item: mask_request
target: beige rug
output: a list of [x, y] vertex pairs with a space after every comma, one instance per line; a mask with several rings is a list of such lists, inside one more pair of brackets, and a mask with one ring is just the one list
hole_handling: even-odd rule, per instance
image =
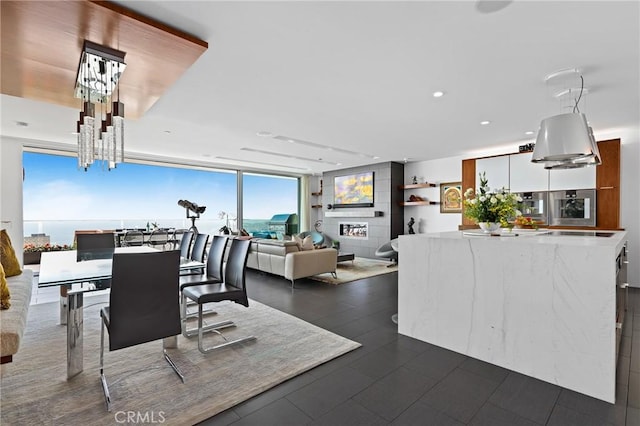
[[360, 257], [356, 257], [353, 262], [351, 261], [339, 262], [337, 265], [337, 278], [335, 278], [329, 273], [321, 274], [309, 277], [310, 279], [331, 284], [341, 284], [358, 280], [374, 276], [396, 272], [398, 269], [396, 264], [390, 267], [391, 262]]
[[[257, 341], [203, 355], [197, 350], [197, 339], [178, 338], [179, 348], [168, 351], [186, 377], [186, 384], [182, 383], [162, 357], [162, 342], [158, 341], [112, 352], [105, 352], [105, 370], [113, 401], [111, 414], [106, 411], [99, 375], [100, 307], [105, 305], [87, 306], [98, 301], [107, 300], [105, 295], [85, 298], [84, 325], [84, 371], [70, 381], [66, 380], [66, 328], [57, 324], [58, 305], [54, 303], [31, 306], [26, 330], [21, 347], [13, 363], [1, 365], [0, 425], [96, 425], [121, 423], [127, 412], [135, 412], [139, 423], [141, 418], [149, 422], [182, 425], [194, 424], [237, 404], [307, 370], [357, 348], [361, 345], [252, 300], [249, 309], [233, 303], [216, 304], [217, 315], [208, 317], [213, 321], [225, 318], [233, 319], [238, 326], [224, 332], [227, 337], [254, 335]], [[207, 342], [212, 344], [220, 336], [210, 335]]]

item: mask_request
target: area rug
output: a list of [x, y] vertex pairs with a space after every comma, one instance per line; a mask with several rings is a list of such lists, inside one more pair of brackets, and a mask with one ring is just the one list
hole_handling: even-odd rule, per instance
[[337, 278], [335, 278], [329, 273], [319, 274], [308, 278], [330, 284], [341, 284], [358, 280], [374, 276], [397, 272], [397, 264], [393, 264], [389, 262], [379, 260], [360, 257], [356, 257], [353, 261], [338, 262], [337, 267]]
[[[32, 424], [47, 425], [76, 424], [97, 425], [118, 424], [132, 414], [138, 422], [188, 425], [202, 421], [307, 370], [357, 348], [361, 345], [252, 300], [249, 309], [233, 303], [221, 303], [214, 305], [218, 315], [209, 316], [210, 320], [233, 319], [238, 326], [224, 331], [227, 338], [252, 335], [258, 340], [239, 346], [230, 347], [204, 355], [197, 350], [197, 338], [187, 339], [179, 335], [177, 349], [169, 349], [170, 355], [186, 377], [184, 385], [163, 358], [161, 341], [152, 342], [112, 352], [105, 351], [105, 374], [110, 385], [113, 411], [106, 412], [99, 376], [100, 308], [105, 304], [91, 305], [106, 300], [107, 296], [85, 297], [84, 324], [84, 371], [70, 380], [66, 381], [66, 327], [57, 325], [58, 303], [31, 305], [24, 339], [14, 361], [1, 367], [0, 425], [21, 425]], [[220, 337], [212, 334], [207, 337], [207, 345], [219, 342]]]

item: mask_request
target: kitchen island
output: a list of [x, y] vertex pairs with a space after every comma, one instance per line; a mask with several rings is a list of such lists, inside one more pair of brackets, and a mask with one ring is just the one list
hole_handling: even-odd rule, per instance
[[399, 333], [427, 342], [609, 402], [615, 403], [616, 351], [616, 258], [625, 245], [626, 232], [610, 232], [602, 233], [570, 231], [526, 232], [501, 236], [482, 235], [478, 232], [464, 233], [459, 232], [399, 236]]

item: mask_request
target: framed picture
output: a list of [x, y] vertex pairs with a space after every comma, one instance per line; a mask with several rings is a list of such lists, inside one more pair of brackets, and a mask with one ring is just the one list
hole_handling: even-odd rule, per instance
[[442, 182], [440, 185], [440, 213], [461, 213], [463, 200], [462, 193], [462, 182]]

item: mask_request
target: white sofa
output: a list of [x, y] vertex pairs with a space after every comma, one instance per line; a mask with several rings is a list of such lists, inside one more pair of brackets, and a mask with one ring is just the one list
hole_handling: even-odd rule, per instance
[[326, 273], [336, 274], [337, 258], [337, 250], [332, 248], [325, 248], [310, 250], [300, 250], [295, 242], [278, 240], [262, 239], [253, 239], [247, 261], [247, 267], [278, 275], [290, 280], [293, 286], [296, 279], [312, 276], [317, 274]]
[[16, 276], [8, 277], [7, 281], [11, 297], [10, 299], [11, 305], [9, 309], [4, 310], [0, 310], [0, 352], [2, 363], [11, 362], [14, 356], [18, 351], [26, 325], [29, 306], [30, 304], [33, 286], [33, 271], [25, 268], [21, 274]]

